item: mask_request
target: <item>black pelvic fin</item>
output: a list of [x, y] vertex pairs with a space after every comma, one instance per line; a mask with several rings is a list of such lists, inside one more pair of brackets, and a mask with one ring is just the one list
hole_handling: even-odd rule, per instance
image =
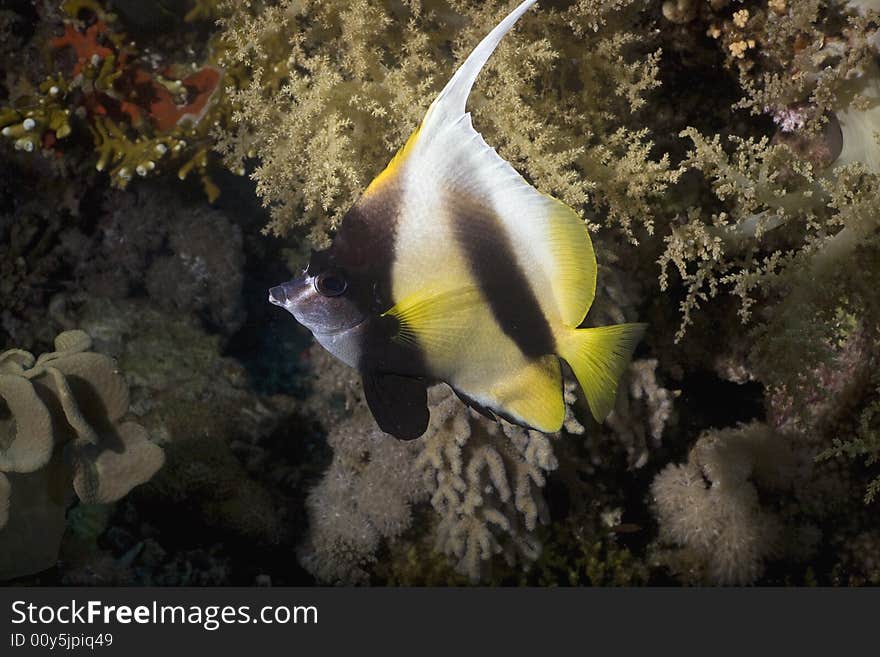
[[410, 440], [418, 438], [424, 433], [428, 425], [429, 415], [427, 404], [427, 392], [425, 383], [418, 379], [389, 374], [363, 373], [363, 385], [366, 401], [379, 427], [385, 432], [401, 440]]

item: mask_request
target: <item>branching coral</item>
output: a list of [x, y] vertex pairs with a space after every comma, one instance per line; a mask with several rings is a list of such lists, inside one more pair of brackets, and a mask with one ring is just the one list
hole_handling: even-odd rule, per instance
[[[299, 553], [303, 564], [323, 582], [366, 583], [380, 545], [398, 538], [413, 525], [413, 506], [429, 499], [438, 516], [434, 530], [436, 550], [451, 557], [458, 571], [475, 581], [487, 576], [493, 558], [501, 553], [509, 563], [527, 564], [536, 559], [542, 550], [534, 529], [549, 518], [542, 493], [547, 474], [557, 468], [550, 437], [503, 423], [495, 423], [469, 410], [446, 386], [434, 386], [428, 394], [432, 420], [424, 437], [415, 443], [395, 442], [377, 428], [362, 399], [358, 384], [352, 379], [348, 414], [325, 401], [321, 406], [325, 421], [334, 425], [327, 438], [335, 458], [320, 482], [312, 490], [307, 501], [311, 530]], [[344, 365], [325, 362], [318, 381], [332, 382], [345, 377]], [[569, 411], [565, 427], [570, 434], [584, 431]], [[573, 403], [573, 396], [568, 390], [565, 401]], [[333, 386], [324, 388], [326, 393], [335, 394]]]
[[680, 393], [662, 386], [657, 379], [657, 359], [633, 360], [621, 384], [615, 404], [615, 409], [606, 422], [616, 439], [626, 448], [630, 464], [636, 468], [644, 466], [653, 450], [660, 446], [665, 429], [674, 421], [674, 400]]
[[114, 502], [151, 478], [164, 462], [163, 450], [151, 442], [142, 425], [123, 420], [129, 408], [128, 388], [110, 358], [90, 351], [92, 341], [83, 331], [69, 331], [56, 336], [55, 351], [35, 358], [28, 351], [10, 350], [0, 354], [0, 410], [4, 413], [0, 423], [0, 490], [4, 498], [0, 503], [5, 527], [0, 526], [0, 541], [3, 545], [0, 578], [8, 578], [45, 569], [53, 564], [64, 527], [64, 512], [73, 490], [82, 502], [93, 504]]
[[[253, 175], [260, 196], [273, 213], [269, 231], [282, 236], [302, 228], [313, 244], [324, 244], [353, 200], [405, 141], [455, 66], [509, 7], [507, 2], [471, 3], [458, 0], [403, 3], [357, 1], [342, 10], [328, 0], [229, 3], [221, 37], [222, 65], [228, 69], [247, 65], [247, 84], [231, 91], [234, 130], [218, 132], [220, 148], [232, 168], [253, 157], [260, 158]], [[665, 158], [652, 158], [650, 136], [645, 129], [632, 127], [633, 111], [642, 107], [645, 93], [657, 85], [657, 53], [650, 53], [626, 27], [641, 6], [634, 2], [599, 4], [580, 1], [562, 11], [543, 6], [539, 18], [525, 17], [517, 31], [494, 55], [471, 97], [475, 125], [504, 156], [545, 190], [588, 213], [595, 226], [600, 215], [636, 240], [638, 228], [653, 229], [653, 202], [678, 175]]]
[[848, 12], [845, 3], [816, 0], [774, 0], [767, 3], [746, 3], [710, 2], [703, 5], [702, 25], [709, 37], [716, 39], [726, 58], [726, 65], [736, 72], [745, 95], [737, 105], [758, 114], [770, 114], [785, 132], [804, 129], [813, 133], [820, 130], [827, 114], [851, 103], [855, 93], [852, 80], [855, 72], [870, 63], [875, 54], [874, 38], [878, 25], [875, 14]]
[[[855, 459], [863, 459], [865, 466], [869, 467], [880, 463], [880, 388], [876, 388], [874, 399], [862, 409], [853, 437], [845, 439], [836, 436], [832, 442], [832, 446], [820, 453], [817, 458], [823, 460], [844, 456]], [[865, 503], [869, 504], [875, 501], [880, 493], [880, 475], [876, 475], [869, 483], [865, 495]]]
[[766, 391], [767, 421], [704, 433], [693, 448], [687, 465], [670, 465], [653, 480], [652, 495], [660, 526], [660, 543], [677, 546], [672, 552], [664, 547], [657, 552], [658, 561], [671, 568], [682, 581], [701, 583], [750, 583], [759, 578], [768, 560], [783, 559], [795, 564], [811, 558], [820, 544], [839, 550], [873, 522], [871, 511], [861, 504], [866, 484], [870, 492], [875, 472], [853, 469], [842, 456], [873, 458], [872, 436], [875, 426], [877, 342], [875, 329], [868, 329], [852, 317], [837, 342], [827, 345], [829, 355], [815, 366], [807, 359], [778, 373], [779, 380], [769, 376], [778, 366], [759, 370], [761, 377], [773, 382]]
[[[808, 280], [830, 275], [835, 263], [847, 263], [854, 248], [875, 249], [878, 217], [869, 207], [876, 204], [878, 144], [875, 138], [877, 86], [876, 52], [869, 37], [877, 30], [876, 22], [867, 18], [841, 14], [842, 5], [832, 5], [823, 13], [819, 1], [807, 0], [788, 3], [785, 13], [772, 8], [716, 9], [728, 17], [710, 30], [712, 36], [723, 37], [729, 49], [746, 36], [761, 58], [734, 53], [745, 97], [738, 105], [771, 115], [778, 128], [774, 138], [709, 137], [690, 127], [681, 134], [694, 144], [682, 166], [699, 172], [711, 187], [715, 199], [683, 211], [665, 239], [666, 249], [660, 260], [662, 289], [669, 288], [669, 269], [676, 267], [686, 289], [681, 303], [682, 321], [677, 338], [681, 340], [695, 310], [726, 290], [741, 298], [740, 317], [748, 320], [757, 302], [793, 294], [800, 313], [813, 303], [797, 288], [805, 288]], [[838, 279], [840, 295], [824, 293], [825, 299], [859, 296]], [[820, 303], [818, 324], [836, 309]], [[776, 315], [791, 320], [793, 315], [783, 310]], [[812, 336], [826, 329], [813, 327]]]
[[[548, 514], [541, 491], [546, 482], [546, 475], [557, 467], [549, 437], [534, 431], [528, 431], [503, 422], [493, 423], [464, 410], [450, 390], [435, 387], [432, 391], [432, 417], [424, 447], [415, 464], [416, 468], [424, 473], [432, 494], [431, 503], [440, 518], [436, 531], [437, 548], [454, 558], [457, 569], [477, 582], [496, 554], [503, 554], [508, 563], [529, 563], [538, 557], [542, 548], [533, 533], [539, 521], [547, 522]], [[565, 428], [570, 432], [581, 432], [582, 428], [569, 412]], [[574, 398], [568, 393], [567, 400], [570, 404]]]
[[[98, 523], [83, 506], [64, 517], [73, 490], [87, 499], [115, 499], [134, 476], [112, 451], [72, 447], [86, 425], [103, 441], [110, 430], [137, 462], [153, 445], [123, 421], [69, 420], [51, 376], [0, 375], [0, 471], [0, 521], [18, 528], [25, 518], [48, 538], [40, 562], [52, 563], [61, 531], [88, 535], [89, 559], [67, 540], [63, 581], [200, 584], [267, 581], [257, 550], [273, 551], [285, 565], [270, 573], [273, 583], [311, 576], [322, 582], [383, 583], [623, 584], [677, 580], [688, 583], [876, 582], [876, 514], [862, 500], [877, 496], [878, 341], [880, 268], [877, 18], [869, 3], [811, 0], [547, 1], [523, 17], [481, 74], [469, 104], [478, 131], [538, 187], [573, 205], [593, 229], [600, 270], [588, 325], [647, 320], [652, 328], [620, 388], [615, 411], [602, 426], [590, 422], [582, 438], [541, 436], [476, 416], [442, 386], [431, 391], [432, 428], [421, 442], [398, 443], [378, 432], [364, 405], [356, 374], [316, 350], [298, 358], [306, 337], [283, 323], [242, 332], [243, 283], [262, 290], [267, 253], [278, 254], [277, 240], [242, 238], [251, 222], [186, 204], [147, 183], [109, 193], [100, 187], [165, 172], [200, 174], [215, 146], [234, 170], [248, 169], [270, 214], [266, 231], [292, 239], [294, 251], [326, 244], [351, 203], [406, 139], [449, 74], [514, 0], [355, 0], [199, 0], [189, 17], [221, 18], [214, 38], [208, 25], [155, 37], [135, 29], [137, 48], [120, 36], [150, 10], [85, 0], [64, 7], [41, 1], [33, 37], [16, 28], [22, 21], [0, 10], [0, 50], [26, 49], [19, 69], [0, 74], [3, 163], [0, 178], [0, 321], [10, 345], [48, 344], [59, 326], [87, 328], [102, 352], [118, 356], [139, 422], [165, 448], [166, 465], [150, 483]], [[13, 439], [13, 423], [45, 448], [46, 416], [52, 439], [48, 453]], [[159, 510], [184, 508], [199, 523], [184, 529]], [[189, 528], [206, 547], [176, 544]], [[259, 395], [256, 390], [296, 390], [297, 397]], [[46, 171], [62, 172], [65, 185], [61, 185], [47, 184]], [[650, 488], [657, 524], [649, 522], [645, 492]], [[35, 393], [46, 413], [26, 414]], [[51, 54], [55, 71], [40, 70], [42, 54]], [[66, 435], [67, 457], [54, 441], [58, 430]], [[688, 454], [686, 463], [666, 466], [670, 455]], [[236, 553], [238, 540], [247, 545], [246, 567]], [[258, 373], [247, 365], [274, 361]]]

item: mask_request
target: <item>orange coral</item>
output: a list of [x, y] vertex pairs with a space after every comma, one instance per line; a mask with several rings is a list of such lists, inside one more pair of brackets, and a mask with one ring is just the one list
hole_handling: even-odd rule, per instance
[[140, 129], [147, 120], [157, 130], [164, 133], [169, 131], [186, 119], [196, 124], [203, 117], [218, 86], [222, 75], [219, 69], [206, 67], [180, 80], [180, 86], [186, 93], [186, 101], [181, 105], [165, 84], [124, 50], [107, 47], [103, 43], [114, 43], [114, 35], [104, 21], [98, 20], [82, 32], [69, 22], [63, 35], [52, 40], [50, 45], [55, 49], [72, 48], [77, 58], [73, 71], [74, 76], [83, 73], [88, 65], [97, 66], [98, 62], [105, 61], [106, 70], [98, 71], [94, 91], [85, 95], [84, 106], [91, 115], [114, 117], [126, 120], [132, 127]]
[[197, 124], [208, 108], [211, 99], [219, 84], [221, 77], [221, 72], [217, 69], [210, 67], [206, 67], [180, 81], [182, 85], [188, 92], [189, 101], [182, 105], [177, 105], [169, 91], [160, 84], [153, 82], [155, 97], [149, 108], [150, 118], [159, 131], [168, 131], [183, 120], [189, 120]]
[[77, 61], [73, 71], [74, 75], [81, 73], [84, 67], [96, 56], [102, 59], [114, 54], [113, 50], [99, 43], [99, 38], [109, 32], [105, 23], [99, 20], [82, 32], [70, 24], [65, 25], [65, 31], [63, 35], [52, 39], [51, 46], [55, 49], [60, 49], [66, 47], [71, 47], [77, 55]]

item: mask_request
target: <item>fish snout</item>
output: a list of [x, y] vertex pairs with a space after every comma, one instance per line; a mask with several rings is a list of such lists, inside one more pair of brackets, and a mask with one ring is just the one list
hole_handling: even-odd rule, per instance
[[269, 289], [268, 299], [270, 303], [288, 309], [297, 301], [306, 287], [306, 280], [299, 278], [281, 284]]
[[271, 304], [284, 307], [288, 299], [284, 285], [279, 285], [269, 289], [269, 294], [268, 299]]

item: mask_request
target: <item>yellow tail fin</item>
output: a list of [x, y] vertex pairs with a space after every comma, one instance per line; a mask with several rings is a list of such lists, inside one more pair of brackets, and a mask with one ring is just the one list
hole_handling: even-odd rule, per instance
[[569, 329], [566, 335], [560, 342], [560, 356], [569, 364], [585, 394], [595, 420], [603, 422], [613, 408], [619, 380], [629, 362], [637, 344], [645, 332], [646, 324], [632, 323], [582, 329]]

